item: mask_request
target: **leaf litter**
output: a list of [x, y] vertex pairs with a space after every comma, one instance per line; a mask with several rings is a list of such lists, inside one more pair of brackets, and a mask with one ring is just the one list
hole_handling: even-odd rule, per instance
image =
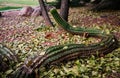
[[[60, 31], [56, 24], [55, 28], [51, 27], [45, 26], [44, 21], [42, 17], [38, 17], [34, 22], [32, 18], [26, 17], [14, 16], [15, 13], [13, 12], [14, 14], [7, 12], [9, 13], [4, 13], [5, 17], [0, 18], [0, 43], [2, 43], [6, 45], [10, 48], [11, 48], [13, 52], [15, 52], [18, 56], [21, 61], [20, 65], [26, 58], [32, 58], [35, 56], [39, 55], [43, 55], [46, 49], [51, 46], [55, 45], [59, 45], [73, 43], [79, 43], [90, 44], [95, 42], [93, 41], [99, 42], [99, 39], [91, 38], [87, 39], [83, 37], [81, 37], [77, 35], [72, 35], [66, 32], [62, 31]], [[118, 74], [119, 76], [120, 70], [120, 49], [118, 49], [103, 57], [99, 58], [92, 56], [90, 58], [82, 59], [78, 59], [74, 61], [71, 61], [66, 64], [61, 64], [61, 66], [52, 66], [50, 70], [42, 72], [40, 75], [42, 77], [60, 78], [67, 77], [74, 78], [78, 77], [87, 78], [101, 78], [109, 77], [115, 74], [117, 77]], [[115, 34], [117, 37], [119, 41], [120, 39], [120, 12], [111, 12], [95, 13], [87, 11], [86, 12], [86, 8], [81, 7], [79, 8], [70, 8], [69, 21], [72, 25], [84, 27], [91, 27], [95, 28], [100, 29], [109, 33], [111, 32]], [[11, 72], [11, 69], [10, 69], [6, 72], [7, 74]], [[118, 73], [117, 76], [116, 73], [117, 73]], [[10, 14], [12, 15], [7, 15]]]

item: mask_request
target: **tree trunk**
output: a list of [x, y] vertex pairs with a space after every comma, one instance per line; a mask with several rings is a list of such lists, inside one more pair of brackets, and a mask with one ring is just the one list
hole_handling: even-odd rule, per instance
[[39, 3], [42, 11], [42, 15], [44, 18], [46, 25], [51, 26], [53, 26], [53, 24], [50, 19], [47, 11], [43, 0], [39, 0]]
[[2, 14], [0, 11], [0, 16], [1, 18]]
[[69, 2], [71, 1], [67, 0], [61, 0], [61, 4], [60, 13], [61, 17], [67, 21], [68, 21], [69, 8]]

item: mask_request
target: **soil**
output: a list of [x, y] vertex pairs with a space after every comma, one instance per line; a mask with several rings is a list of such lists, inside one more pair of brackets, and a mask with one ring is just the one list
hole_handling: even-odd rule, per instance
[[[1, 43], [5, 41], [5, 42], [7, 41], [8, 42], [14, 40], [14, 38], [15, 37], [10, 37], [15, 35], [13, 34], [19, 34], [19, 35], [18, 39], [23, 40], [29, 39], [29, 38], [35, 34], [34, 29], [42, 24], [44, 24], [44, 20], [43, 20], [42, 16], [40, 16], [36, 18], [26, 17], [22, 17], [18, 15], [19, 11], [8, 11], [10, 12], [6, 12], [2, 13], [3, 17], [0, 18], [0, 41]], [[106, 25], [106, 26], [110, 26], [107, 28], [111, 28], [110, 27], [114, 29], [118, 27], [120, 28], [120, 11], [112, 11], [96, 13], [89, 11], [88, 11], [86, 7], [81, 7], [77, 8], [70, 8], [69, 17], [69, 22], [73, 25], [85, 27], [94, 27], [96, 25], [102, 27]], [[114, 33], [117, 37], [118, 38], [120, 38], [120, 31], [116, 31], [118, 32]]]

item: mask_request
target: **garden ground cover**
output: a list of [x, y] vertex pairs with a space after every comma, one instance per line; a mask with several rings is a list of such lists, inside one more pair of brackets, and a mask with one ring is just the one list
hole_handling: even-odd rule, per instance
[[[17, 16], [17, 15], [19, 11], [10, 11], [12, 12], [7, 12], [3, 13], [4, 17], [0, 18], [0, 43], [2, 43], [9, 47], [16, 55], [17, 53], [21, 62], [21, 63], [18, 64], [18, 66], [27, 58], [31, 58], [37, 55], [41, 55], [44, 54], [46, 48], [50, 47], [50, 46], [62, 44], [75, 43], [82, 43], [87, 44], [94, 43], [94, 41], [99, 41], [96, 39], [92, 38], [86, 39], [86, 38], [75, 35], [74, 36], [68, 33], [63, 31], [61, 32], [59, 29], [58, 25], [56, 24], [55, 28], [46, 26], [42, 17], [43, 16], [38, 17], [34, 20], [30, 17], [23, 17]], [[78, 59], [74, 61], [71, 61], [65, 64], [61, 63], [60, 66], [52, 66], [51, 69], [47, 70], [43, 69], [40, 68], [41, 71], [40, 76], [42, 78], [48, 77], [53, 78], [64, 78], [68, 77], [73, 78], [79, 77], [84, 78], [103, 78], [108, 77], [108, 78], [113, 75], [113, 76], [120, 77], [120, 48], [118, 48], [118, 49], [107, 55], [103, 57], [99, 58], [92, 56], [90, 58], [82, 59]], [[110, 32], [116, 35], [117, 39], [120, 40], [120, 11], [110, 12], [92, 13], [94, 12], [88, 11], [86, 7], [80, 7], [78, 8], [70, 8], [69, 21], [69, 23], [73, 25], [73, 26], [88, 27], [92, 28], [91, 27], [95, 28], [100, 29], [107, 32], [107, 33], [111, 33]], [[3, 74], [4, 73], [0, 73], [1, 77], [3, 77], [3, 78], [12, 71], [14, 71], [13, 69], [9, 69], [8, 71]], [[54, 21], [51, 16], [52, 21], [55, 23]]]

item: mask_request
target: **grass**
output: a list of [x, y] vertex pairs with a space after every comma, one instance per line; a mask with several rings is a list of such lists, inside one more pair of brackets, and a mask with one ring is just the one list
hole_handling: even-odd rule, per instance
[[38, 6], [39, 4], [38, 5], [38, 0], [0, 0], [0, 11], [2, 11], [14, 9], [18, 9], [23, 7], [24, 6]]
[[25, 5], [34, 6], [38, 5], [38, 0], [0, 0], [0, 4], [2, 5], [11, 4], [16, 4]]
[[[39, 4], [38, 0], [0, 0], [0, 11], [12, 9], [16, 9], [20, 8], [24, 6], [38, 6]], [[47, 0], [48, 2], [52, 0]]]
[[11, 6], [8, 6], [0, 8], [0, 11], [4, 11], [12, 9], [21, 9], [23, 7], [15, 7]]

